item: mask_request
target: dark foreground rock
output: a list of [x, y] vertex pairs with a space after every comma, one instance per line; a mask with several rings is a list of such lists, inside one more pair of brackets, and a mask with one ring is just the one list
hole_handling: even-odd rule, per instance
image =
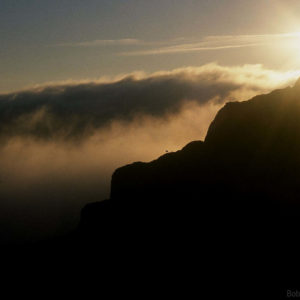
[[[125, 245], [136, 245], [148, 247], [146, 253], [155, 253], [154, 249], [166, 249], [170, 258], [181, 253], [195, 263], [200, 251], [204, 253], [204, 257], [214, 257], [215, 263], [221, 264], [228, 259], [233, 261], [242, 255], [244, 267], [263, 261], [278, 270], [286, 269], [276, 277], [286, 281], [291, 280], [293, 271], [288, 267], [295, 264], [299, 251], [294, 242], [299, 236], [300, 202], [300, 86], [299, 81], [294, 87], [275, 91], [267, 95], [258, 96], [248, 101], [228, 103], [219, 112], [209, 128], [205, 141], [194, 141], [175, 153], [168, 153], [149, 163], [137, 162], [117, 169], [112, 176], [110, 200], [100, 203], [88, 206], [83, 210], [81, 230], [86, 237], [95, 242], [108, 233]], [[278, 257], [274, 263], [273, 255]]]

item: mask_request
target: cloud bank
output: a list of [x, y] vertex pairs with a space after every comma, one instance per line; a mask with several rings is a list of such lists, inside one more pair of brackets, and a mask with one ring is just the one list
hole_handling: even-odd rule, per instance
[[282, 73], [264, 69], [261, 65], [249, 65], [234, 67], [224, 67], [213, 63], [196, 68], [192, 67], [168, 71], [162, 71], [151, 74], [135, 73], [123, 76], [110, 81], [106, 80], [50, 84], [0, 96], [0, 240], [5, 242], [13, 237], [19, 240], [44, 237], [48, 235], [60, 234], [74, 228], [79, 219], [79, 212], [83, 205], [89, 202], [105, 199], [109, 195], [110, 177], [116, 167], [138, 160], [148, 161], [168, 151], [176, 151], [192, 140], [204, 138], [208, 127], [218, 110], [226, 101], [245, 100], [255, 95], [294, 83], [299, 72]]
[[15, 136], [32, 137], [38, 139], [80, 139], [94, 134], [95, 130], [108, 126], [113, 121], [118, 120], [131, 122], [139, 116], [149, 116], [159, 118], [163, 118], [168, 115], [178, 114], [185, 103], [194, 102], [201, 106], [208, 103], [221, 104], [229, 100], [240, 100], [260, 92], [264, 92], [284, 84], [293, 79], [294, 73], [283, 74], [264, 69], [259, 65], [236, 67], [223, 67], [216, 64], [211, 64], [196, 68], [183, 68], [168, 72], [164, 71], [149, 75], [137, 74], [130, 74], [118, 80], [107, 82], [92, 82], [50, 85], [33, 89], [9, 94], [0, 95], [0, 139], [4, 141]]

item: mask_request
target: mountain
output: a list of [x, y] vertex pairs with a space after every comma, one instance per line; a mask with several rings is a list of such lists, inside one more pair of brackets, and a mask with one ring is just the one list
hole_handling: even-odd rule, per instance
[[93, 229], [99, 221], [102, 227], [108, 211], [113, 210], [124, 223], [143, 224], [148, 227], [158, 227], [163, 223], [199, 222], [199, 220], [216, 218], [220, 220], [233, 219], [245, 222], [248, 218], [274, 219], [283, 217], [300, 215], [300, 80], [295, 86], [258, 96], [248, 101], [227, 103], [218, 113], [209, 128], [205, 141], [195, 141], [188, 144], [181, 150], [174, 153], [168, 153], [149, 163], [137, 162], [117, 169], [112, 176], [110, 200], [88, 205], [82, 212], [82, 224], [93, 223]]
[[[293, 288], [295, 267], [300, 251], [297, 241], [300, 229], [300, 80], [293, 86], [255, 97], [249, 101], [228, 103], [220, 110], [211, 124], [204, 141], [193, 141], [177, 152], [168, 153], [149, 163], [138, 162], [118, 168], [112, 176], [110, 199], [89, 204], [82, 209], [80, 226], [69, 236], [29, 247], [29, 252], [39, 256], [56, 258], [56, 265], [65, 264], [65, 257], [69, 257], [70, 264], [81, 262], [83, 267], [98, 265], [97, 271], [108, 270], [128, 282], [129, 271], [135, 271], [134, 281], [147, 289], [157, 288], [153, 280], [164, 282], [164, 290], [181, 286], [185, 294], [189, 291], [197, 291], [196, 273], [201, 273], [203, 286], [212, 286], [210, 291], [231, 295], [233, 289], [248, 294], [258, 290], [256, 281], [260, 279], [268, 295], [274, 294], [284, 296], [288, 288]], [[266, 280], [272, 283], [270, 289], [266, 284]], [[168, 285], [166, 279], [174, 284]]]
[[[84, 241], [94, 245], [110, 239], [111, 245], [115, 245], [135, 261], [146, 255], [152, 265], [153, 260], [162, 264], [162, 255], [173, 266], [174, 261], [180, 265], [183, 258], [192, 265], [198, 265], [200, 258], [214, 259], [212, 265], [219, 268], [248, 270], [267, 268], [265, 275], [255, 272], [257, 278], [266, 276], [277, 280], [284, 288], [281, 292], [291, 285], [294, 273], [292, 267], [298, 259], [300, 249], [294, 242], [299, 235], [300, 223], [300, 79], [293, 87], [277, 90], [265, 95], [259, 95], [248, 101], [227, 103], [217, 114], [209, 128], [205, 141], [193, 141], [177, 152], [168, 153], [149, 163], [138, 162], [118, 168], [112, 176], [110, 199], [100, 202], [87, 205], [82, 211], [80, 234]], [[140, 252], [131, 252], [134, 248], [139, 248]], [[162, 250], [158, 256], [157, 249]]]

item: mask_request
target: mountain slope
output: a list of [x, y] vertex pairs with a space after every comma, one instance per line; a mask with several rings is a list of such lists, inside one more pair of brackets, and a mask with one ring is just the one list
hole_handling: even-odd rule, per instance
[[263, 214], [270, 216], [294, 213], [298, 214], [300, 177], [300, 86], [299, 81], [294, 87], [275, 91], [267, 95], [258, 96], [248, 101], [229, 103], [219, 111], [215, 119], [211, 124], [204, 142], [192, 142], [181, 150], [174, 153], [167, 154], [150, 163], [136, 163], [117, 169], [112, 177], [111, 194], [111, 201], [123, 208], [130, 207], [130, 210], [143, 210], [153, 213], [152, 209], [157, 212], [157, 208], [169, 210], [179, 206], [180, 210], [191, 206], [201, 214], [201, 210], [207, 209], [209, 213], [228, 213], [237, 212]]
[[[152, 273], [163, 282], [167, 277], [177, 285], [188, 287], [195, 278], [195, 272], [202, 272], [206, 284], [213, 284], [213, 290], [218, 289], [217, 285], [224, 283], [227, 290], [233, 287], [229, 284], [244, 283], [244, 275], [251, 276], [249, 293], [258, 289], [252, 280], [259, 278], [265, 283], [265, 279], [272, 281], [273, 285], [267, 292], [279, 293], [285, 295], [287, 288], [291, 288], [294, 277], [294, 267], [299, 255], [300, 250], [296, 242], [300, 227], [300, 82], [293, 87], [275, 91], [267, 95], [258, 96], [248, 101], [228, 103], [220, 110], [209, 128], [205, 141], [193, 141], [176, 153], [168, 153], [149, 163], [137, 162], [117, 169], [112, 176], [110, 199], [87, 205], [82, 211], [79, 229], [64, 239], [40, 245], [39, 253], [60, 251], [66, 249], [69, 256], [75, 249], [85, 254], [85, 259], [90, 256], [91, 250], [96, 250], [96, 255], [91, 256], [92, 265], [96, 261], [108, 266], [109, 271], [113, 266], [124, 271], [124, 276], [128, 276], [127, 270], [134, 269], [145, 275], [152, 284]], [[199, 286], [198, 282], [192, 286], [195, 291]]]

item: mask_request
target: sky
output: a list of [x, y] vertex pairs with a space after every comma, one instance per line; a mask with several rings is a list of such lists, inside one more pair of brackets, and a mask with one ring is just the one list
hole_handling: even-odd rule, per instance
[[54, 82], [66, 80], [78, 80], [111, 77], [135, 71], [152, 72], [160, 70], [169, 70], [186, 66], [200, 66], [206, 63], [215, 62], [223, 65], [262, 64], [268, 68], [284, 70], [300, 68], [300, 59], [296, 56], [300, 49], [300, 20], [300, 0], [212, 0], [208, 1], [180, 0], [147, 1], [139, 0], [50, 0], [0, 0], [0, 93], [14, 91], [47, 82]]

